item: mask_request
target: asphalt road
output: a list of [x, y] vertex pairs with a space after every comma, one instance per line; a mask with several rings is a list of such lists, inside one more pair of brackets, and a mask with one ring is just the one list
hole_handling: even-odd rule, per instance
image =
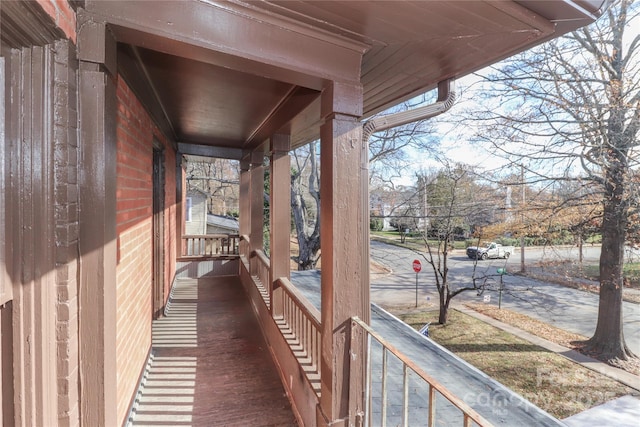
[[[506, 274], [503, 278], [503, 289], [500, 306], [525, 314], [566, 330], [589, 337], [594, 333], [596, 325], [598, 306], [598, 295], [542, 281]], [[411, 305], [416, 303], [416, 293], [418, 305], [433, 304], [437, 307], [438, 296], [433, 272], [423, 259], [413, 251], [395, 246], [371, 241], [371, 256], [373, 260], [392, 269], [390, 274], [371, 274], [371, 301], [383, 306]], [[518, 253], [507, 259], [479, 261], [475, 267], [475, 277], [490, 276], [491, 288], [479, 296], [476, 291], [466, 291], [455, 297], [452, 303], [469, 302], [484, 302], [486, 296], [490, 297], [488, 304], [497, 305], [500, 298], [498, 268], [506, 267], [508, 271], [520, 271], [520, 254]], [[474, 261], [470, 260], [462, 251], [453, 251], [448, 260], [450, 286], [454, 288], [472, 286], [474, 273]], [[640, 355], [640, 305], [624, 302], [623, 309], [624, 335], [628, 346], [635, 354]], [[577, 248], [566, 247], [559, 249], [527, 249], [525, 256], [525, 263], [545, 259], [577, 259]], [[599, 247], [585, 247], [585, 261], [596, 261], [599, 257]], [[420, 259], [422, 263], [422, 270], [418, 275], [417, 294], [416, 291], [416, 275], [411, 268], [413, 259]], [[640, 258], [640, 253], [632, 252], [628, 256]]]

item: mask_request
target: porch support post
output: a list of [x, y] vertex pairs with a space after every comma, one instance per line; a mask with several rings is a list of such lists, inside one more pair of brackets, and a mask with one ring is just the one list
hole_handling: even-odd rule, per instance
[[[240, 196], [239, 205], [239, 232], [241, 236], [244, 235], [249, 236], [251, 231], [251, 225], [250, 202], [249, 198], [250, 192], [251, 175], [250, 170], [250, 162], [244, 159], [240, 161], [240, 183], [239, 192]], [[248, 262], [250, 258], [250, 248], [246, 242], [242, 242], [240, 255], [244, 255], [246, 257], [245, 262]]]
[[270, 296], [272, 316], [281, 315], [283, 306], [282, 289], [274, 289], [275, 281], [280, 277], [290, 278], [290, 241], [291, 219], [291, 176], [289, 151], [290, 147], [290, 136], [281, 134], [272, 136], [270, 143], [271, 154], [270, 161], [270, 279], [272, 292]]
[[115, 80], [117, 76], [116, 57], [116, 43], [104, 23], [94, 21], [92, 17], [78, 12], [78, 54], [80, 62], [79, 81], [79, 108], [81, 168], [79, 175], [80, 202], [79, 217], [79, 247], [80, 253], [79, 274], [79, 338], [80, 416], [81, 424], [88, 426], [112, 426], [117, 424], [116, 359], [116, 151], [116, 118], [117, 108]]
[[183, 255], [183, 243], [182, 238], [184, 234], [184, 212], [183, 210], [185, 205], [184, 201], [186, 185], [184, 165], [185, 160], [182, 153], [177, 153], [176, 156], [176, 253], [179, 258]]
[[[264, 191], [264, 170], [263, 161], [264, 157], [262, 152], [251, 152], [251, 165], [250, 192], [249, 196], [250, 200], [250, 230], [251, 252], [258, 250], [263, 250], [263, 241]], [[255, 276], [256, 272], [254, 266], [255, 262], [251, 261], [252, 269], [251, 274]]]
[[360, 343], [356, 348], [350, 348], [350, 318], [357, 315], [367, 323], [370, 319], [368, 241], [369, 236], [367, 187], [368, 183], [368, 151], [362, 140], [362, 128], [357, 118], [362, 114], [362, 87], [358, 84], [347, 84], [334, 82], [325, 88], [322, 95], [321, 160], [321, 231], [322, 265], [321, 284], [322, 308], [321, 401], [317, 419], [319, 425], [343, 426], [356, 424], [356, 412], [362, 412], [364, 400], [362, 390], [364, 379], [362, 367], [364, 348]]

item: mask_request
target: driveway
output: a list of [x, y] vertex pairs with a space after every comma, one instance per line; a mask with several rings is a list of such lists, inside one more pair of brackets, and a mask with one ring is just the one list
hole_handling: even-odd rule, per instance
[[[568, 331], [590, 337], [595, 330], [598, 310], [598, 295], [554, 284], [519, 276], [505, 275], [501, 302], [501, 306], [530, 316]], [[417, 300], [419, 305], [433, 304], [437, 308], [438, 297], [433, 272], [423, 259], [411, 250], [375, 241], [371, 241], [371, 258], [391, 270], [391, 274], [371, 274], [371, 300], [381, 306], [414, 305], [416, 301], [416, 275], [412, 269], [412, 261], [419, 258], [422, 262], [422, 270], [418, 275]], [[453, 288], [472, 285], [474, 262], [461, 252], [454, 251], [449, 258], [449, 283]], [[624, 301], [623, 308], [624, 335], [628, 346], [636, 355], [640, 354], [640, 305]], [[479, 262], [476, 268], [476, 277], [480, 275], [495, 275], [498, 268], [506, 267], [508, 271], [518, 271], [520, 266], [520, 256], [518, 252], [508, 260], [490, 260]], [[454, 298], [453, 302], [484, 302], [487, 295], [491, 300], [487, 304], [497, 305], [500, 298], [499, 287], [499, 277], [493, 277], [494, 289], [485, 291], [480, 297], [475, 291], [466, 291]], [[544, 257], [560, 255], [540, 250], [528, 250], [525, 254], [525, 259], [532, 262]], [[588, 248], [587, 259], [599, 256], [599, 248]], [[564, 248], [565, 256], [577, 256], [572, 248]]]

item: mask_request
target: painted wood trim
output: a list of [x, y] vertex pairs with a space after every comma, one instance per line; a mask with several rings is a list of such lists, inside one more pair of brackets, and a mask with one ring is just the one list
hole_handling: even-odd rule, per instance
[[332, 83], [324, 92], [322, 101], [324, 122], [321, 128], [321, 238], [322, 256], [321, 295], [322, 334], [321, 395], [318, 419], [328, 425], [338, 423], [355, 424], [355, 413], [350, 409], [358, 406], [357, 402], [350, 401], [349, 384], [364, 384], [363, 369], [351, 369], [350, 350], [360, 361], [364, 356], [364, 348], [350, 348], [350, 319], [354, 316], [368, 317], [368, 275], [368, 261], [364, 262], [363, 247], [369, 243], [364, 240], [369, 234], [363, 232], [366, 223], [368, 228], [368, 209], [364, 212], [365, 185], [362, 181], [368, 181], [367, 170], [362, 168], [361, 162], [363, 146], [362, 127], [357, 118], [357, 112], [351, 105], [362, 105], [362, 91], [360, 85], [352, 86]]
[[243, 5], [230, 2], [221, 3], [199, 2], [165, 2], [162, 7], [149, 8], [144, 2], [112, 1], [99, 1], [86, 1], [86, 10], [101, 20], [113, 25], [113, 30], [119, 41], [136, 45], [143, 45], [147, 48], [237, 70], [252, 70], [255, 74], [314, 89], [320, 90], [326, 80], [359, 82], [362, 56], [369, 46], [323, 31], [313, 29], [291, 20], [283, 19]]
[[[81, 393], [80, 418], [83, 425], [117, 425], [116, 356], [116, 254], [116, 111], [117, 105], [115, 84], [105, 69], [92, 62], [81, 61], [79, 76], [79, 105], [81, 146], [80, 195], [80, 211], [79, 328], [80, 347], [79, 351], [80, 387]], [[96, 40], [108, 40], [99, 36]], [[84, 37], [80, 31], [79, 39]], [[91, 46], [85, 43], [84, 48]]]

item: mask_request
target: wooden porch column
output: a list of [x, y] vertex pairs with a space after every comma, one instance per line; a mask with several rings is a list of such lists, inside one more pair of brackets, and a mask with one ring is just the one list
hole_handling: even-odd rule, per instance
[[[249, 236], [251, 231], [251, 227], [250, 200], [249, 201], [250, 193], [250, 185], [251, 181], [250, 162], [247, 160], [240, 160], [240, 177], [239, 192], [240, 196], [239, 203], [239, 234]], [[249, 258], [249, 253], [251, 248], [247, 247], [246, 243], [242, 243], [242, 249], [246, 248], [247, 252], [246, 253], [241, 251], [241, 255], [246, 255], [248, 262]]]
[[[263, 161], [264, 155], [260, 152], [251, 152], [251, 171], [249, 199], [250, 201], [250, 231], [251, 251], [259, 250], [263, 250], [264, 193], [264, 170]], [[254, 270], [251, 274], [255, 274]]]
[[278, 278], [285, 277], [290, 280], [290, 241], [291, 219], [291, 175], [289, 151], [290, 147], [290, 137], [286, 135], [274, 135], [270, 142], [271, 153], [270, 160], [270, 268], [270, 280], [274, 294], [270, 296], [272, 315], [282, 315], [282, 289], [274, 289], [275, 282]]
[[[326, 87], [322, 94], [322, 116], [324, 123], [321, 128], [321, 226], [322, 272], [321, 277], [322, 315], [321, 396], [318, 425], [346, 426], [355, 424], [356, 413], [364, 408], [362, 389], [364, 385], [363, 365], [364, 347], [350, 348], [350, 318], [357, 315], [366, 322], [370, 320], [368, 247], [369, 243], [368, 203], [368, 151], [362, 140], [362, 128], [358, 120], [362, 110], [362, 86], [334, 82]], [[350, 384], [359, 385], [359, 390], [350, 389]]]
[[186, 185], [184, 161], [184, 157], [181, 153], [177, 153], [176, 156], [176, 253], [178, 257], [183, 256], [183, 246], [182, 237], [184, 234], [184, 214], [183, 210], [185, 205], [184, 201]]
[[104, 23], [94, 21], [90, 16], [78, 13], [78, 54], [80, 62], [79, 83], [79, 113], [81, 154], [79, 180], [80, 193], [79, 236], [80, 261], [79, 266], [79, 338], [80, 416], [81, 424], [88, 426], [112, 426], [117, 424], [116, 357], [116, 211], [116, 121], [117, 105], [115, 79], [117, 75], [116, 58], [116, 43]]

